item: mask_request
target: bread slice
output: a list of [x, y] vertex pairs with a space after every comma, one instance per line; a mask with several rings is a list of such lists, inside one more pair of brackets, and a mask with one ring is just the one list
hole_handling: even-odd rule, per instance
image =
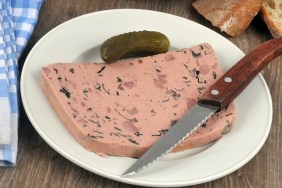
[[[77, 142], [89, 150], [93, 151], [102, 156], [111, 155], [133, 157], [139, 157], [173, 126], [196, 103], [198, 98], [219, 78], [224, 74], [212, 48], [209, 44], [205, 43], [194, 47], [141, 58], [120, 61], [112, 64], [96, 63], [56, 63], [42, 68], [41, 76], [41, 85], [46, 97], [63, 124]], [[228, 108], [214, 115], [178, 146], [174, 151], [180, 151], [185, 149], [204, 145], [220, 138], [230, 130], [234, 124], [235, 118], [235, 106], [232, 102]]]
[[267, 25], [268, 28], [274, 38], [277, 38], [282, 36], [282, 1], [280, 0], [266, 0], [263, 4], [261, 9], [260, 14], [263, 19]]
[[222, 31], [226, 32], [229, 35], [233, 37], [237, 36], [247, 28], [255, 16], [256, 16], [260, 9], [264, 0], [198, 0], [193, 3], [193, 7], [202, 15], [208, 20], [211, 21], [212, 25], [218, 27]]

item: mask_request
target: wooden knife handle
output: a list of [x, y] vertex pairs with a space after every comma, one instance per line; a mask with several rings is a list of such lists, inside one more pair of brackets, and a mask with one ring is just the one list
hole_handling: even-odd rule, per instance
[[267, 41], [260, 45], [247, 55], [245, 56], [236, 64], [229, 70], [199, 98], [198, 104], [202, 105], [206, 105], [223, 109], [235, 99], [257, 75], [265, 66], [278, 56], [282, 54], [282, 37], [278, 38]]

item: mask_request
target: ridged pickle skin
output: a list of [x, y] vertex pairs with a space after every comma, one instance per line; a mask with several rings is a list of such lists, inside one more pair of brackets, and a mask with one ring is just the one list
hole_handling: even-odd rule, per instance
[[100, 55], [103, 60], [107, 63], [112, 63], [121, 59], [129, 57], [138, 57], [163, 53], [167, 52], [170, 46], [170, 42], [168, 38], [163, 34], [159, 32], [153, 31], [136, 31], [132, 32], [126, 33], [114, 36], [106, 40], [102, 45], [100, 51]]

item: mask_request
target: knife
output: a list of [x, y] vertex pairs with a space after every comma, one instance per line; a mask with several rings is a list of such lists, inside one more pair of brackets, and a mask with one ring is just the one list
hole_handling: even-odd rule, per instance
[[243, 58], [230, 69], [218, 80], [201, 96], [196, 105], [194, 105], [190, 111], [181, 119], [164, 135], [128, 169], [120, 176], [123, 177], [129, 176], [139, 172], [166, 155], [168, 153], [200, 126], [213, 114], [223, 109], [239, 95], [257, 75], [265, 66], [278, 56], [282, 54], [282, 37], [270, 40], [263, 43]]

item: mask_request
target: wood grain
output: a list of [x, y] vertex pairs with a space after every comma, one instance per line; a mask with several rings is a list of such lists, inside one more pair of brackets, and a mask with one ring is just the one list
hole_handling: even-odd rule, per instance
[[[44, 141], [33, 128], [21, 106], [19, 129], [19, 147], [17, 161], [17, 165], [12, 168], [0, 168], [0, 187], [3, 188], [33, 187], [72, 188], [82, 187], [87, 188], [93, 187], [98, 188], [117, 187], [132, 188], [136, 186], [121, 183], [107, 179], [89, 172], [75, 165], [60, 155], [48, 145]], [[263, 42], [272, 38], [263, 22], [257, 16], [253, 21], [246, 31], [236, 38], [231, 38], [226, 35], [215, 28], [192, 8], [192, 1], [188, 0], [85, 0], [80, 1], [74, 0], [45, 0], [40, 13], [39, 21], [19, 63], [20, 70], [25, 59], [31, 49], [40, 38], [54, 27], [74, 17], [88, 13], [101, 10], [121, 8], [130, 8], [147, 9], [165, 12], [180, 16], [192, 20], [212, 29], [225, 37], [247, 53]], [[199, 185], [191, 186], [194, 188], [210, 188], [215, 187], [242, 188], [246, 187], [255, 188], [277, 188], [282, 187], [282, 101], [282, 58], [279, 57], [266, 67], [263, 71], [263, 75], [270, 89], [273, 102], [273, 119], [272, 126], [269, 137], [264, 145], [257, 155], [248, 163], [238, 170], [224, 177], [214, 181]]]
[[[203, 105], [210, 106], [218, 108], [222, 110], [234, 100], [249, 84], [264, 68], [276, 58], [282, 55], [282, 37], [278, 38], [272, 39], [265, 42], [260, 45], [253, 50], [245, 56], [225, 73], [222, 77], [217, 80], [199, 99], [198, 103]], [[230, 81], [225, 81], [226, 77], [230, 79]], [[219, 92], [215, 94], [212, 91]]]

